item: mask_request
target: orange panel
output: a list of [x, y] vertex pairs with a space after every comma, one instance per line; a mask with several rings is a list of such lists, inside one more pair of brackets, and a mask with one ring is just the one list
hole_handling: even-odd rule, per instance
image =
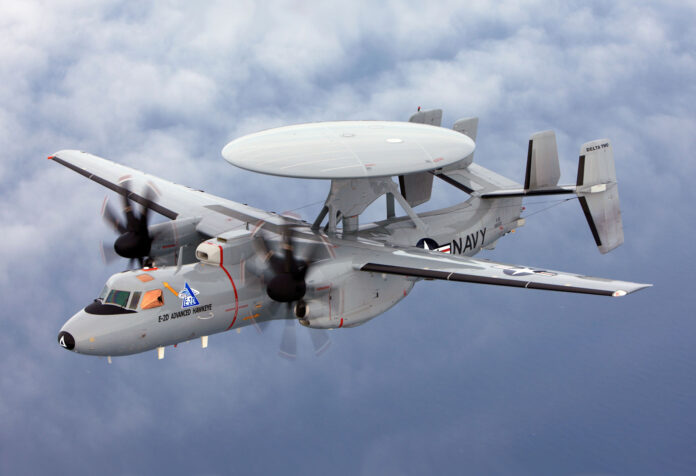
[[161, 289], [156, 289], [144, 293], [141, 303], [141, 307], [143, 310], [158, 307], [163, 305], [163, 294]]

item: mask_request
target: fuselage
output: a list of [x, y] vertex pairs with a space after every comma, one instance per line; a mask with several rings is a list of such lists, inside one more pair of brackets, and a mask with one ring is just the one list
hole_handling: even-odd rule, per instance
[[355, 254], [374, 252], [375, 245], [384, 247], [386, 252], [394, 247], [420, 246], [430, 248], [435, 246], [445, 253], [472, 256], [518, 225], [521, 199], [494, 200], [472, 204], [473, 198], [466, 203], [420, 215], [427, 226], [426, 230], [416, 229], [407, 217], [363, 226], [357, 236], [347, 237], [322, 235], [321, 241], [325, 251], [307, 273], [307, 293], [302, 300], [306, 308], [298, 310], [296, 304], [275, 302], [267, 295], [260, 260], [248, 252], [225, 254], [231, 258], [216, 265], [197, 261], [188, 264], [125, 271], [111, 276], [100, 296], [66, 322], [58, 336], [59, 345], [78, 353], [107, 356], [129, 355], [271, 320], [299, 318], [301, 323], [309, 327], [332, 329], [357, 326], [384, 312], [408, 295], [417, 279], [413, 278], [360, 271], [352, 265]]
[[[97, 299], [66, 322], [57, 339], [64, 348], [83, 354], [110, 356], [129, 355], [275, 319], [292, 319], [300, 317], [294, 303], [279, 303], [269, 298], [265, 290], [263, 278], [248, 271], [251, 266], [245, 261], [234, 264], [211, 265], [201, 263], [126, 271], [112, 276]], [[300, 321], [309, 327], [330, 329], [356, 326], [384, 312], [406, 296], [412, 288], [415, 280], [411, 278], [366, 273], [353, 269], [351, 259], [337, 248], [333, 257], [320, 261], [313, 266], [307, 277], [307, 288]]]

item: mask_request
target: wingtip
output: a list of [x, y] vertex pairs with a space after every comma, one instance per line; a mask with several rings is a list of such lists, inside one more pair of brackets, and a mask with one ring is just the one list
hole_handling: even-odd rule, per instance
[[630, 288], [632, 289], [624, 290], [618, 290], [613, 293], [612, 296], [617, 297], [619, 297], [634, 293], [643, 289], [648, 288], [653, 286], [653, 284], [637, 283], [636, 283]]

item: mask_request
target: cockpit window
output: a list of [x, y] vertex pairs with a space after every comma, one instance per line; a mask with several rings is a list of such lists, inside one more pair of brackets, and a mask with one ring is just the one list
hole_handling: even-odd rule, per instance
[[132, 297], [128, 306], [128, 310], [129, 309], [135, 310], [137, 308], [138, 302], [140, 298], [142, 293], [138, 291], [134, 291]]
[[163, 305], [163, 294], [161, 289], [154, 290], [148, 291], [143, 294], [141, 305], [142, 310], [149, 309], [161, 306]]
[[109, 290], [108, 286], [105, 285], [99, 295], [98, 298], [99, 299], [103, 302], [107, 295], [109, 291]]
[[131, 293], [127, 291], [115, 290], [111, 290], [104, 301], [105, 304], [113, 304], [125, 308], [128, 302], [129, 297]]

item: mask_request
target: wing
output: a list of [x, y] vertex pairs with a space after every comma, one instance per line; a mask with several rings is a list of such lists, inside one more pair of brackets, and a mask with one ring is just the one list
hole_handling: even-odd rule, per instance
[[[115, 192], [126, 196], [130, 199], [170, 219], [194, 217], [200, 218], [196, 227], [199, 232], [209, 236], [215, 236], [234, 227], [247, 223], [265, 222], [264, 226], [272, 230], [293, 219], [267, 212], [168, 181], [132, 168], [124, 166], [88, 153], [74, 150], [61, 150], [48, 158], [51, 159]], [[144, 194], [145, 187], [149, 187], [154, 193]]]
[[369, 256], [354, 261], [354, 267], [363, 271], [400, 275], [428, 279], [436, 279], [546, 290], [612, 296], [619, 297], [639, 290], [652, 285], [585, 276], [576, 274], [502, 263], [425, 251], [418, 249], [402, 249], [390, 251], [385, 250], [378, 252], [373, 251]]

